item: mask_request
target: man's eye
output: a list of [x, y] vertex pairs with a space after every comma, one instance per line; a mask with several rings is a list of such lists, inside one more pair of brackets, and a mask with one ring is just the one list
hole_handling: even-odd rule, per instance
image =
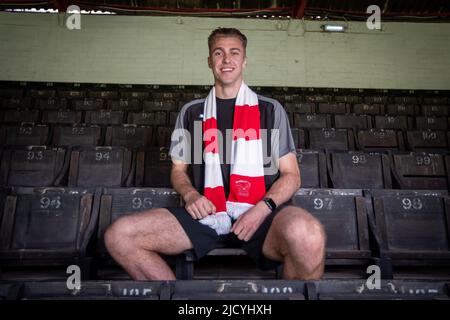
[[238, 55], [240, 53], [236, 52], [232, 52], [233, 55]]
[[217, 56], [221, 55], [221, 52], [217, 52], [216, 51], [215, 56]]

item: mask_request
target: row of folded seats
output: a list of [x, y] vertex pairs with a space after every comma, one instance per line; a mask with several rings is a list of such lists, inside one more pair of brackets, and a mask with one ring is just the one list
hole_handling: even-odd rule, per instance
[[[54, 125], [38, 125], [22, 123], [21, 125], [12, 125], [0, 127], [0, 145], [14, 146], [35, 145], [62, 146], [123, 146], [131, 148], [140, 147], [162, 146], [169, 147], [174, 126], [147, 126], [131, 124], [112, 126], [82, 125], [68, 126]], [[435, 129], [415, 129], [407, 130], [385, 129], [360, 129], [344, 128], [342, 129], [314, 127], [310, 128], [291, 128], [296, 148], [319, 150], [351, 150], [372, 151], [395, 150], [424, 151], [428, 150], [439, 151], [446, 151], [450, 149], [450, 131]]]
[[[58, 109], [90, 110], [109, 109], [113, 110], [126, 109], [135, 110], [151, 108], [158, 104], [164, 103], [167, 105], [161, 110], [169, 110], [180, 107], [185, 103], [195, 99], [204, 98], [211, 87], [205, 87], [201, 89], [188, 89], [164, 91], [160, 89], [130, 90], [80, 90], [74, 89], [43, 90], [30, 89], [26, 91], [14, 89], [0, 89], [0, 108], [13, 108]], [[446, 105], [450, 104], [447, 97], [440, 97], [435, 94], [426, 96], [403, 96], [390, 94], [390, 96], [382, 95], [369, 96], [366, 92], [359, 95], [328, 95], [319, 93], [315, 94], [279, 94], [274, 89], [265, 90], [261, 88], [254, 89], [263, 95], [275, 98], [285, 105], [288, 110], [297, 110], [302, 113], [352, 113], [377, 114], [448, 115]]]
[[[299, 189], [293, 198], [294, 204], [306, 209], [321, 221], [327, 234], [326, 266], [351, 266], [360, 268], [363, 274], [368, 265], [375, 264], [380, 267], [382, 277], [388, 279], [396, 275], [396, 268], [432, 267], [449, 269], [450, 263], [450, 199], [446, 190], [421, 190]], [[12, 266], [80, 265], [84, 278], [95, 278], [97, 269], [114, 264], [104, 247], [103, 236], [108, 226], [121, 216], [154, 208], [183, 205], [179, 195], [170, 188], [36, 188], [14, 187], [9, 189], [2, 188], [0, 193], [3, 206], [0, 229], [0, 264], [5, 269]], [[190, 251], [175, 257], [166, 257], [176, 269], [177, 278], [192, 279], [194, 262]]]
[[[450, 296], [448, 290], [449, 282], [444, 280], [437, 281], [427, 280], [381, 280], [378, 286], [366, 290], [365, 279], [340, 279], [339, 281], [331, 280], [308, 281], [286, 280], [231, 280], [213, 281], [203, 280], [181, 281], [122, 281], [112, 280], [82, 281], [78, 290], [68, 290], [66, 281], [14, 281], [0, 282], [0, 300], [44, 300], [53, 299], [112, 300], [123, 299], [146, 300], [270, 300], [448, 300]], [[258, 309], [253, 305], [248, 308], [249, 312], [268, 312], [273, 310], [269, 307]]]
[[[167, 102], [162, 102], [155, 107], [156, 101], [152, 107], [136, 110], [125, 107], [119, 110], [104, 109], [93, 111], [70, 110], [66, 109], [52, 110], [40, 110], [24, 108], [0, 111], [0, 122], [6, 124], [34, 123], [45, 124], [64, 124], [68, 125], [77, 124], [114, 125], [126, 124], [145, 125], [174, 125], [179, 111], [178, 108]], [[448, 130], [450, 121], [448, 114], [449, 106], [441, 106], [446, 112], [436, 112], [435, 114], [417, 115], [410, 113], [403, 114], [397, 113], [380, 114], [372, 113], [363, 114], [358, 112], [348, 113], [334, 113], [329, 110], [325, 113], [304, 112], [300, 109], [286, 108], [291, 127], [302, 128], [335, 128], [340, 129], [344, 128], [367, 129], [371, 128], [404, 130], [413, 129], [423, 129]]]
[[[16, 146], [12, 147], [0, 148], [0, 185], [29, 187], [46, 186], [95, 187], [99, 186], [110, 187], [142, 187], [171, 187], [170, 172], [172, 163], [166, 147], [142, 148], [131, 150], [125, 147], [78, 147]], [[327, 152], [315, 150], [297, 149], [297, 159], [301, 170], [302, 188], [351, 188], [370, 189], [374, 188], [387, 189], [448, 189], [450, 184], [450, 155], [443, 153], [386, 151], [382, 152], [338, 151]]]

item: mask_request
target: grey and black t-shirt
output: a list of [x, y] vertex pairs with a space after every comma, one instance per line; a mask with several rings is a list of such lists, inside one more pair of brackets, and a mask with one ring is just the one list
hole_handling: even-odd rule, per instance
[[[204, 173], [202, 130], [203, 111], [205, 99], [199, 99], [190, 102], [183, 106], [177, 119], [170, 149], [170, 157], [190, 164], [188, 172], [194, 187], [201, 192], [203, 191]], [[290, 152], [295, 153], [295, 146], [286, 112], [278, 101], [258, 95], [258, 101], [260, 116], [261, 137], [263, 144], [264, 167], [266, 190], [268, 190], [275, 180], [279, 177], [278, 166], [278, 159]], [[230, 162], [230, 153], [226, 143], [227, 139], [231, 143], [232, 133], [235, 99], [224, 99], [216, 98], [217, 110], [217, 126], [223, 137], [220, 150], [222, 174], [226, 196], [228, 196], [229, 188]]]

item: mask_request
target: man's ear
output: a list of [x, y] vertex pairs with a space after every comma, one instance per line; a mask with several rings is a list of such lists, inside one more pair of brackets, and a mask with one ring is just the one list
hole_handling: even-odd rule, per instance
[[247, 64], [247, 57], [245, 57], [243, 63], [243, 68], [246, 68]]
[[208, 67], [211, 69], [212, 69], [211, 57], [209, 55], [207, 58]]

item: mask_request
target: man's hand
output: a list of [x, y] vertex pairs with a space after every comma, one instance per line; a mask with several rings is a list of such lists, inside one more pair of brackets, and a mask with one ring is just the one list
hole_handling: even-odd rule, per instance
[[235, 233], [240, 240], [248, 241], [253, 235], [260, 226], [265, 219], [270, 213], [270, 209], [268, 208], [266, 204], [260, 201], [253, 207], [244, 213], [240, 216], [232, 227], [231, 232]]
[[207, 198], [196, 191], [192, 190], [187, 193], [184, 197], [186, 203], [185, 207], [189, 214], [195, 219], [201, 219], [207, 217], [210, 213], [214, 214], [216, 212], [216, 208], [211, 201], [207, 199]]

